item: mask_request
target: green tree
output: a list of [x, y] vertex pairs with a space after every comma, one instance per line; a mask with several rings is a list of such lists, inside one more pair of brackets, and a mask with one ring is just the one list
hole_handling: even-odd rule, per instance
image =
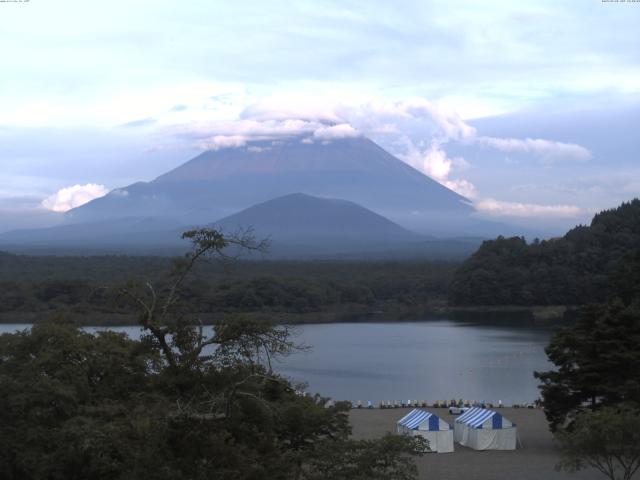
[[[157, 359], [155, 352], [121, 334], [104, 332], [93, 335], [80, 330], [74, 325], [60, 318], [34, 326], [31, 330], [0, 336], [0, 461], [0, 479], [41, 479], [122, 478], [118, 475], [130, 459], [128, 449], [142, 453], [142, 430], [137, 433], [130, 423], [141, 415], [149, 419], [158, 402], [152, 392], [153, 366]], [[136, 464], [141, 468], [144, 460]]]
[[388, 434], [377, 440], [366, 440], [342, 442], [323, 442], [314, 454], [307, 467], [306, 479], [311, 480], [385, 480], [389, 479], [400, 480], [409, 480], [415, 478], [416, 468], [412, 458], [406, 453], [412, 449], [423, 452], [429, 443], [421, 437], [411, 437]]
[[611, 275], [611, 281], [615, 295], [621, 299], [626, 304], [632, 303], [634, 299], [640, 298], [640, 245], [636, 250], [631, 252], [626, 255], [618, 262], [617, 267]]
[[549, 359], [557, 368], [551, 371], [534, 373], [540, 381], [545, 413], [553, 431], [560, 429], [572, 421], [585, 410], [626, 402], [640, 405], [640, 322], [640, 310], [637, 304], [624, 305], [621, 301], [614, 301], [607, 305], [587, 307], [583, 310], [574, 326], [560, 330], [552, 338], [546, 350]]
[[576, 421], [571, 428], [557, 435], [562, 451], [562, 458], [557, 468], [572, 472], [576, 472], [588, 467], [593, 467], [611, 480], [631, 480], [640, 467], [640, 410], [622, 407], [618, 408], [605, 407], [599, 410], [582, 414]]

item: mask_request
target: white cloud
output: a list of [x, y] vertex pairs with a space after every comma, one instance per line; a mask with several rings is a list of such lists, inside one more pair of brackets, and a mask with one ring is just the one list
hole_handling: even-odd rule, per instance
[[583, 213], [582, 209], [573, 205], [544, 205], [528, 203], [510, 202], [501, 201], [490, 198], [485, 198], [475, 202], [474, 205], [479, 211], [494, 216], [533, 217], [545, 217], [568, 218], [576, 217]]
[[247, 149], [248, 152], [255, 153], [262, 153], [262, 152], [270, 150], [270, 147], [269, 147], [249, 146]]
[[448, 108], [443, 108], [423, 98], [415, 98], [406, 100], [390, 102], [370, 100], [360, 103], [336, 107], [340, 117], [367, 134], [373, 133], [397, 135], [401, 132], [406, 135], [408, 132], [419, 133], [423, 140], [427, 136], [435, 136], [447, 140], [466, 141], [473, 138], [476, 134], [476, 129], [466, 123], [452, 110]]
[[71, 209], [82, 205], [92, 200], [106, 195], [109, 191], [104, 185], [94, 184], [77, 185], [77, 184], [72, 186], [60, 189], [54, 194], [48, 197], [41, 202], [42, 206], [47, 209], [58, 212], [65, 212]]
[[443, 183], [446, 187], [465, 197], [469, 199], [474, 199], [477, 195], [477, 191], [475, 185], [467, 180], [461, 179], [455, 180], [445, 180]]
[[323, 140], [328, 140], [346, 138], [352, 138], [360, 136], [360, 133], [349, 124], [343, 123], [343, 124], [328, 126], [322, 126], [314, 131], [313, 136], [315, 138]]
[[320, 123], [297, 119], [273, 120], [262, 121], [243, 119], [207, 122], [203, 121], [172, 125], [163, 130], [164, 134], [177, 137], [187, 141], [194, 141], [204, 149], [208, 142], [215, 146], [220, 142], [226, 146], [231, 146], [232, 140], [224, 140], [233, 137], [240, 147], [250, 141], [259, 140], [270, 140], [285, 137], [290, 137], [306, 133], [312, 133], [324, 125]]
[[436, 139], [432, 139], [426, 149], [423, 141], [417, 145], [412, 142], [409, 138], [406, 137], [402, 139], [406, 147], [406, 153], [398, 156], [403, 160], [410, 165], [426, 174], [448, 188], [468, 198], [476, 198], [476, 188], [472, 183], [464, 179], [452, 179], [448, 177], [454, 169], [461, 170], [468, 168], [468, 163], [461, 157], [457, 157], [452, 159], [448, 157], [445, 151], [441, 148], [442, 140]]
[[216, 135], [212, 137], [197, 143], [201, 148], [207, 150], [218, 150], [228, 148], [233, 148], [245, 146], [248, 140], [247, 137], [239, 135]]
[[318, 100], [312, 95], [292, 92], [282, 95], [275, 95], [261, 99], [243, 109], [239, 117], [242, 120], [266, 121], [273, 120], [287, 120], [296, 119], [314, 122], [321, 122], [342, 123], [345, 119], [337, 113], [339, 109], [334, 101]]
[[432, 119], [442, 130], [446, 138], [456, 140], [467, 140], [473, 138], [476, 134], [476, 129], [466, 123], [453, 111], [446, 109], [437, 107], [432, 103], [424, 99], [417, 99], [400, 104], [404, 109], [415, 118], [427, 117]]
[[[322, 102], [307, 99], [303, 96], [292, 93], [282, 97], [271, 97], [265, 100], [257, 100], [241, 110], [239, 114], [222, 119], [213, 117], [208, 121], [196, 115], [197, 121], [182, 121], [187, 117], [177, 116], [170, 112], [166, 118], [159, 117], [159, 123], [163, 125], [166, 133], [187, 137], [201, 138], [217, 135], [242, 135], [255, 139], [277, 136], [288, 136], [319, 131], [317, 135], [355, 136], [357, 131], [367, 135], [375, 134], [390, 135], [406, 134], [407, 128], [419, 131], [421, 138], [436, 136], [448, 139], [465, 140], [475, 136], [475, 129], [464, 122], [453, 111], [439, 108], [436, 104], [420, 98], [397, 102], [376, 101], [369, 98], [356, 101], [346, 101], [339, 97], [323, 97]], [[189, 115], [194, 116], [197, 109], [189, 108]], [[208, 106], [203, 106], [203, 110], [208, 110]]]
[[424, 142], [415, 145], [408, 137], [404, 137], [404, 142], [407, 147], [407, 153], [400, 157], [407, 163], [438, 181], [442, 181], [446, 180], [451, 170], [452, 160], [448, 159], [446, 153], [441, 148], [442, 142], [436, 139], [431, 140], [428, 147], [424, 148]]
[[504, 152], [510, 152], [531, 153], [542, 158], [547, 161], [564, 160], [564, 159], [586, 161], [592, 158], [591, 152], [586, 148], [577, 144], [571, 143], [566, 143], [541, 139], [534, 139], [528, 138], [522, 139], [508, 138], [478, 137], [477, 142], [481, 145], [488, 146]]

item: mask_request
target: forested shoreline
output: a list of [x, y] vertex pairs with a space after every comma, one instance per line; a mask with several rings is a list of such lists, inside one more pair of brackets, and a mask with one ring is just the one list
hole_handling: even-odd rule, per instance
[[635, 199], [616, 208], [597, 213], [589, 226], [577, 226], [562, 237], [543, 241], [535, 240], [529, 243], [522, 237], [500, 238], [490, 241], [485, 241], [478, 250], [457, 269], [448, 291], [448, 302], [453, 305], [583, 305], [603, 302], [614, 294], [626, 291], [628, 297], [638, 290], [640, 283], [640, 200]]
[[[253, 259], [220, 264], [204, 262], [195, 269], [191, 278], [183, 285], [181, 297], [190, 312], [198, 314], [204, 323], [214, 323], [226, 314], [243, 313], [257, 319], [280, 323], [321, 323], [350, 321], [411, 320], [442, 315], [461, 318], [509, 315], [522, 318], [558, 320], [582, 305], [604, 302], [616, 291], [628, 297], [635, 295], [640, 287], [640, 200], [636, 199], [595, 215], [589, 226], [578, 226], [562, 237], [549, 240], [528, 242], [522, 237], [500, 238], [484, 242], [477, 252], [464, 262], [442, 261], [272, 261]], [[119, 256], [27, 256], [0, 253], [0, 323], [36, 323], [60, 312], [74, 316], [84, 325], [128, 325], [136, 323], [135, 309], [118, 294], [122, 286], [131, 281], [143, 282], [161, 277], [171, 269], [173, 260], [165, 257]]]
[[[298, 262], [252, 261], [235, 261], [229, 265], [205, 262], [197, 267], [182, 289], [181, 296], [190, 311], [199, 314], [207, 324], [228, 313], [244, 313], [283, 323], [350, 321], [378, 316], [404, 318], [441, 309], [446, 305], [447, 287], [458, 264], [453, 262], [392, 262], [316, 261]], [[135, 310], [118, 293], [120, 287], [130, 281], [146, 282], [150, 279], [160, 278], [171, 269], [172, 259], [160, 257], [100, 256], [96, 257], [41, 257], [0, 254], [0, 323], [34, 323], [51, 314], [62, 311], [75, 316], [83, 324], [136, 324]]]

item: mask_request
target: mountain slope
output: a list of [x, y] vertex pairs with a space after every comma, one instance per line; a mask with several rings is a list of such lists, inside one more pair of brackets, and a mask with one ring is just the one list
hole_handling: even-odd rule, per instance
[[225, 231], [232, 231], [238, 228], [251, 227], [257, 236], [268, 236], [286, 243], [295, 242], [318, 243], [333, 240], [355, 241], [378, 244], [416, 241], [422, 238], [381, 216], [352, 202], [336, 199], [324, 199], [298, 193], [276, 198], [249, 208], [214, 223]]

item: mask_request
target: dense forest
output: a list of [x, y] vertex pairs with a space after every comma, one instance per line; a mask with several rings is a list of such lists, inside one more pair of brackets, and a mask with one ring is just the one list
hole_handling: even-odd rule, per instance
[[[204, 314], [205, 321], [212, 315], [234, 312], [252, 312], [286, 321], [290, 316], [292, 321], [332, 321], [379, 313], [391, 314], [419, 312], [444, 303], [448, 286], [458, 263], [421, 261], [413, 262], [392, 261], [378, 262], [338, 261], [233, 261], [223, 265], [209, 262], [198, 265], [182, 289], [182, 299], [195, 312]], [[144, 257], [110, 256], [82, 257], [27, 256], [0, 254], [0, 322], [40, 321], [49, 313], [60, 311], [78, 314], [85, 323], [135, 323], [134, 309], [116, 293], [125, 280], [142, 281], [159, 277], [171, 268], [172, 260], [164, 257]]]
[[594, 302], [603, 302], [613, 294], [630, 295], [639, 288], [640, 256], [640, 200], [635, 199], [616, 208], [596, 214], [589, 226], [579, 226], [571, 230], [564, 237], [543, 241], [535, 240], [529, 244], [521, 237], [508, 238], [500, 237], [495, 240], [484, 242], [476, 253], [461, 265], [455, 274], [449, 289], [448, 300], [453, 305], [581, 305]]

